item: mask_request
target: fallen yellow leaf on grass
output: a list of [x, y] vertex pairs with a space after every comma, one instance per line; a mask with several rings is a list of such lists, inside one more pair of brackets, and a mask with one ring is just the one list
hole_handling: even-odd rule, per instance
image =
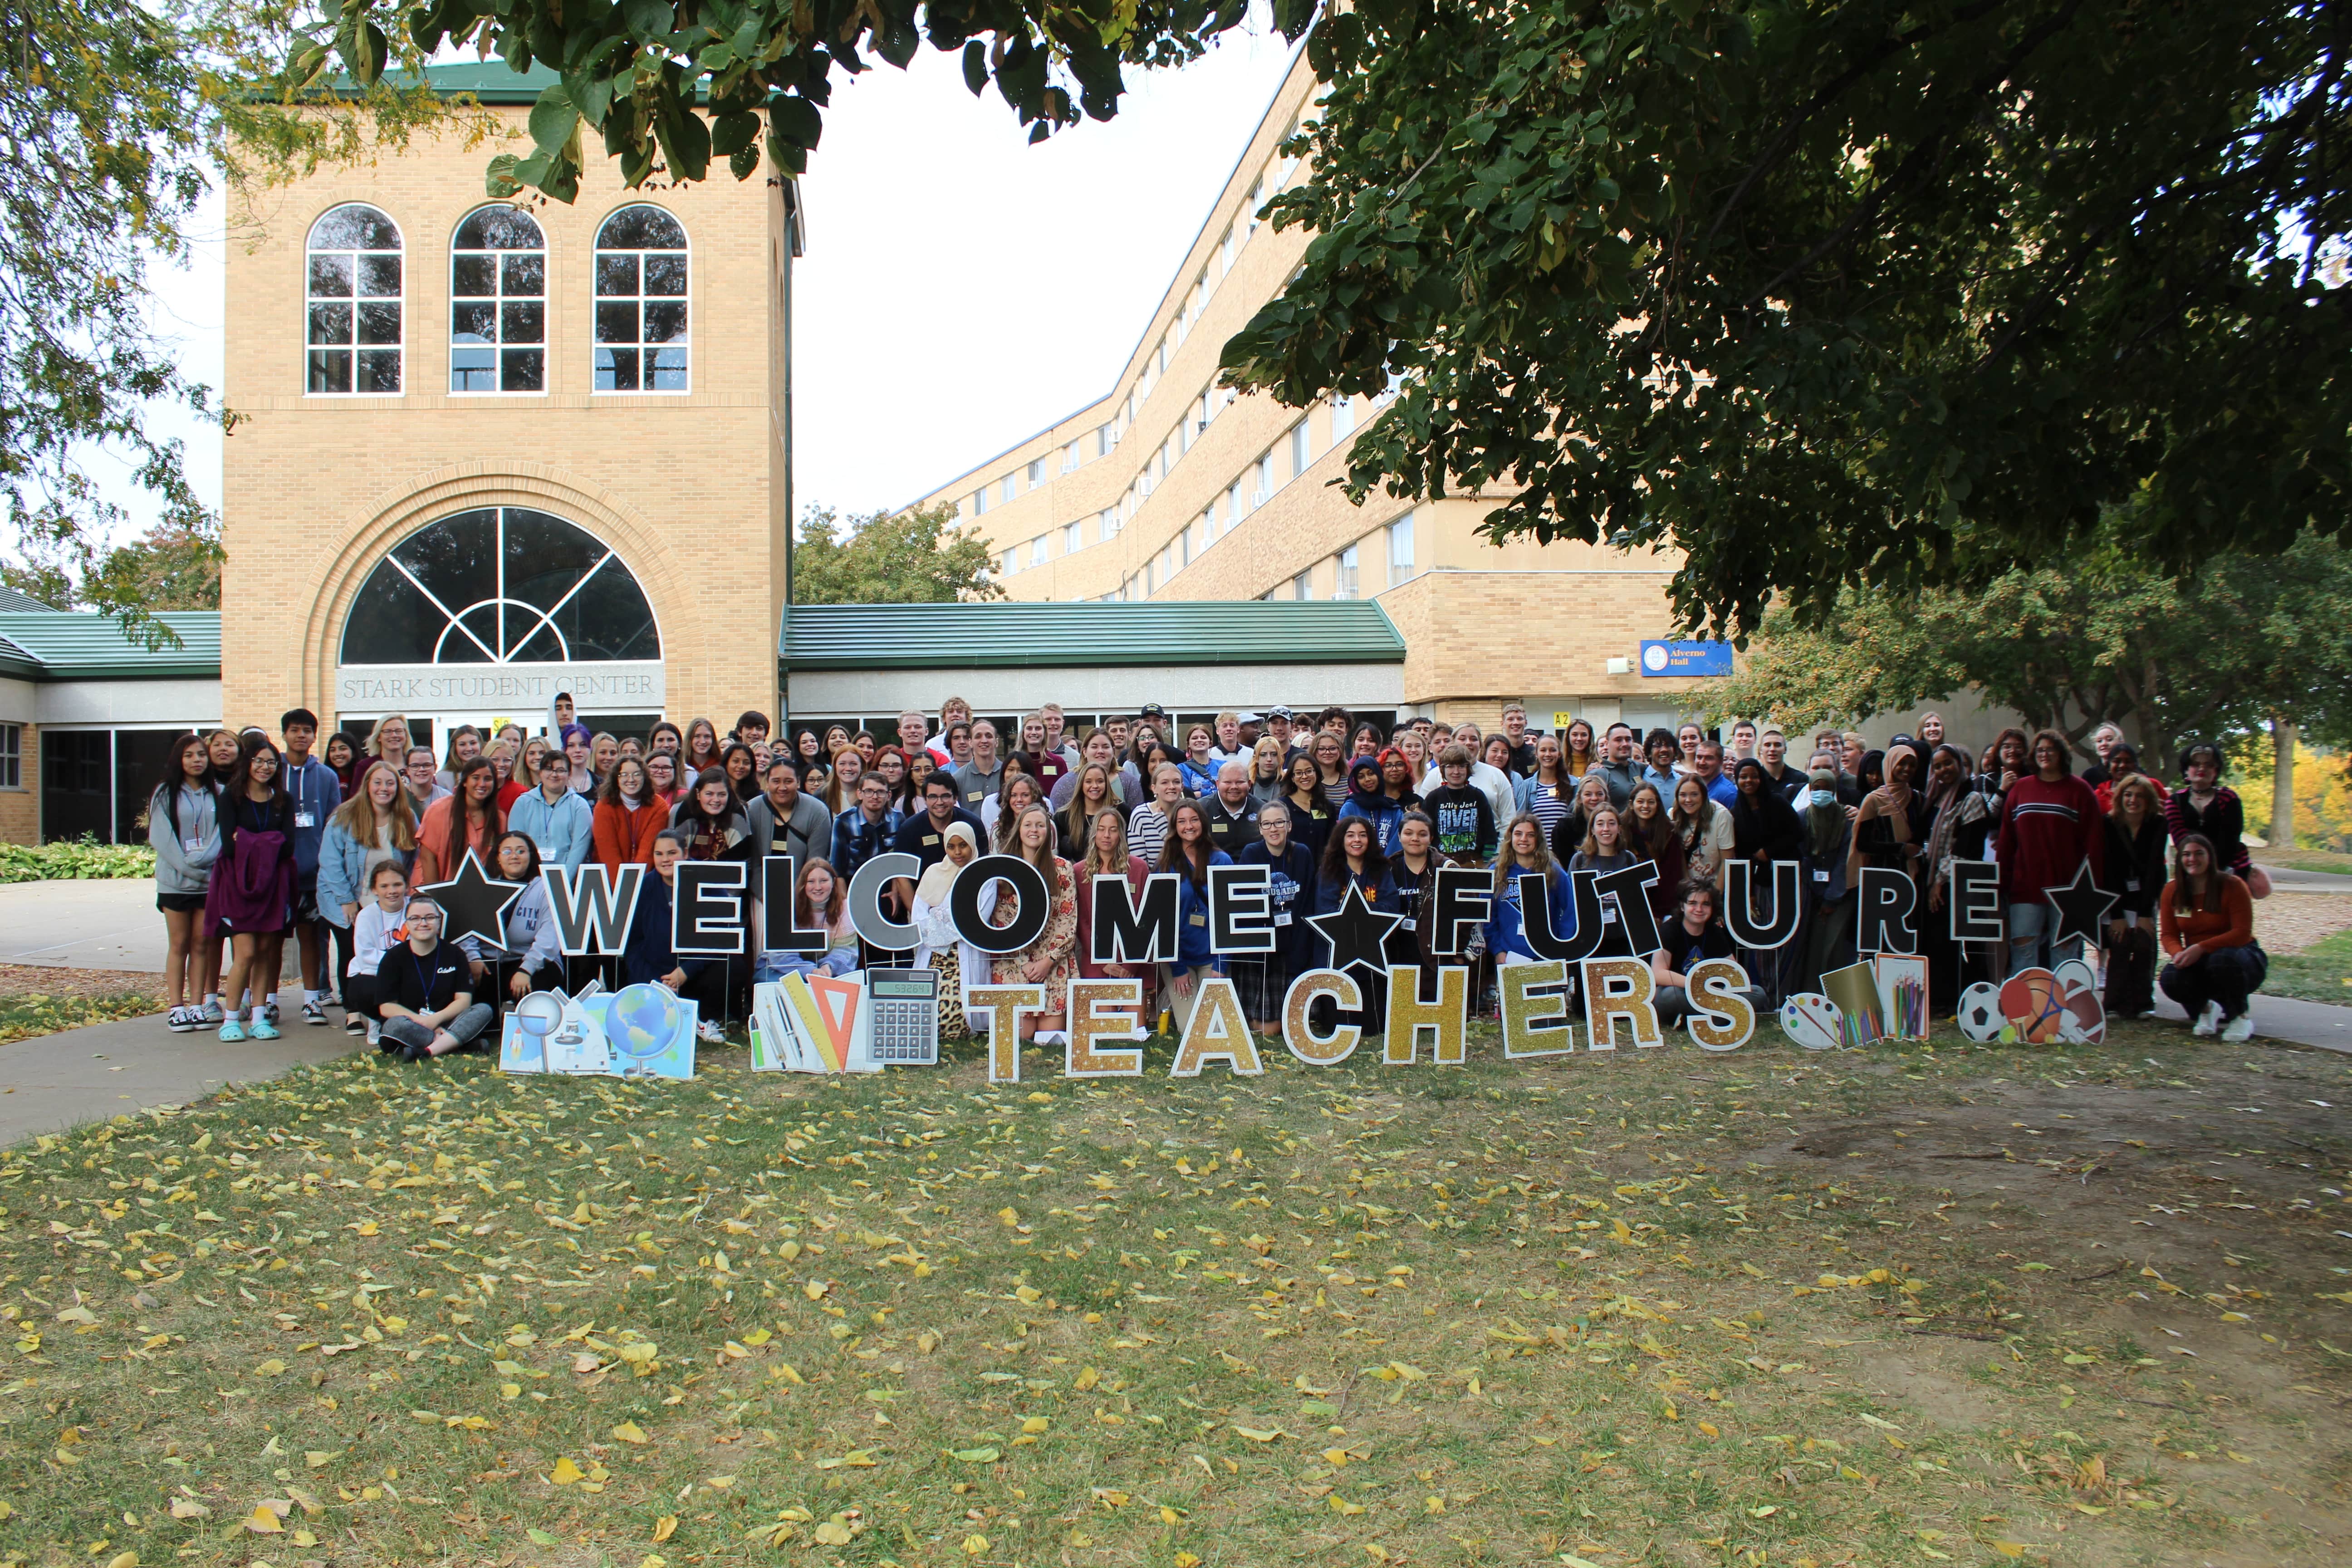
[[656, 1545], [666, 1542], [674, 1534], [679, 1521], [676, 1515], [666, 1515], [657, 1520], [654, 1527], [651, 1539]]
[[549, 1478], [551, 1484], [558, 1486], [571, 1485], [583, 1479], [584, 1474], [569, 1457], [560, 1457]]
[[170, 1511], [173, 1518], [184, 1520], [208, 1517], [212, 1511], [206, 1505], [187, 1497], [175, 1497], [172, 1501]]
[[991, 1542], [984, 1535], [973, 1534], [965, 1538], [961, 1544], [966, 1554], [976, 1557], [989, 1551]]
[[1236, 1426], [1232, 1429], [1238, 1435], [1253, 1442], [1266, 1443], [1289, 1436], [1284, 1429], [1259, 1429]]
[[278, 1375], [287, 1370], [287, 1364], [282, 1359], [271, 1358], [261, 1362], [255, 1369], [255, 1374], [258, 1376], [272, 1377]]
[[1088, 1365], [1082, 1368], [1074, 1382], [1074, 1388], [1081, 1392], [1091, 1390], [1098, 1384], [1100, 1374], [1095, 1367]]
[[707, 1478], [703, 1484], [710, 1489], [722, 1490], [731, 1488], [738, 1478], [732, 1474]]
[[2021, 1558], [2025, 1549], [2024, 1543], [2007, 1540], [1995, 1540], [1989, 1543], [1994, 1551], [2006, 1557], [2012, 1558]]
[[[246, 1521], [245, 1529], [257, 1533], [282, 1533], [284, 1529], [279, 1512], [274, 1510], [268, 1501], [257, 1504]], [[285, 1506], [290, 1509], [290, 1503]]]
[[1713, 1423], [1702, 1420], [1696, 1424], [1697, 1429], [1705, 1435], [1710, 1437], [1720, 1437], [1720, 1430]]
[[830, 1520], [817, 1525], [814, 1532], [814, 1539], [821, 1544], [831, 1545], [845, 1545], [852, 1540], [853, 1532], [844, 1523]]
[[634, 1421], [625, 1421], [612, 1428], [611, 1435], [615, 1440], [634, 1445], [644, 1445], [649, 1441], [648, 1437]]
[[1189, 1551], [1178, 1552], [1173, 1560], [1174, 1568], [1197, 1568], [1202, 1560], [1198, 1555]]
[[1335, 1495], [1330, 1500], [1330, 1505], [1333, 1511], [1344, 1516], [1359, 1516], [1367, 1512], [1364, 1506]]
[[1025, 1434], [1042, 1434], [1048, 1430], [1050, 1423], [1048, 1418], [1042, 1416], [1033, 1416], [1023, 1419], [1021, 1429]]
[[139, 1553], [135, 1551], [126, 1551], [109, 1560], [106, 1568], [139, 1568], [142, 1561]]
[[1007, 1226], [1018, 1226], [1019, 1215], [1016, 1210], [1009, 1205], [999, 1210], [996, 1216], [1002, 1224]]
[[1042, 1293], [1034, 1288], [1024, 1284], [1017, 1288], [1014, 1294], [1019, 1300], [1025, 1304], [1032, 1304], [1042, 1299]]

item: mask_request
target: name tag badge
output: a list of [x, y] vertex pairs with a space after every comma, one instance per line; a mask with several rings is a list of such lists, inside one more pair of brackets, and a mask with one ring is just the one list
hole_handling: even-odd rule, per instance
[[2126, 879], [2126, 891], [2136, 893], [2141, 890], [2141, 880], [2136, 878]]
[[924, 836], [921, 840], [922, 847], [937, 847], [940, 842], [940, 836], [935, 834]]
[[294, 816], [294, 826], [302, 829], [308, 829], [315, 826], [315, 814], [307, 810], [298, 810]]
[[1616, 921], [1619, 917], [1619, 910], [1613, 903], [1604, 903], [1601, 911], [1602, 919], [1605, 923]]
[[1205, 926], [1206, 919], [1204, 914], [1196, 913], [1189, 918], [1188, 923], [1194, 926]]
[[183, 838], [184, 852], [192, 856], [201, 852], [204, 847], [204, 841], [199, 838]]
[[1816, 868], [1811, 873], [1813, 880], [1817, 882], [1825, 883], [1831, 879], [1831, 871], [1826, 868]]
[[1285, 910], [1275, 913], [1273, 922], [1276, 927], [1288, 926], [1292, 921], [1292, 915], [1290, 911]]

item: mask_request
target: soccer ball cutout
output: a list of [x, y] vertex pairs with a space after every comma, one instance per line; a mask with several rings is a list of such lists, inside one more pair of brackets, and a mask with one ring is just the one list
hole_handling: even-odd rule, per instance
[[2000, 1039], [2005, 1021], [2000, 1010], [1999, 988], [1988, 983], [1976, 983], [1966, 988], [1959, 998], [1957, 1018], [1958, 1027], [1964, 1037], [1975, 1043], [1992, 1043]]

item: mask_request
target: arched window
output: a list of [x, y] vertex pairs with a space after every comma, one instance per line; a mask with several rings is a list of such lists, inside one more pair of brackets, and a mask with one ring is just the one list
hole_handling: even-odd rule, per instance
[[397, 395], [403, 388], [403, 244], [398, 227], [379, 209], [362, 204], [349, 204], [331, 209], [314, 223], [308, 241], [306, 299], [307, 392], [315, 395]]
[[684, 392], [689, 389], [688, 315], [688, 258], [684, 228], [671, 214], [649, 204], [621, 208], [605, 221], [597, 237], [594, 387], [599, 392]]
[[510, 205], [478, 208], [457, 226], [452, 247], [450, 390], [454, 393], [532, 393], [545, 391], [546, 242], [541, 227], [528, 213]]
[[367, 576], [345, 624], [340, 657], [344, 665], [492, 664], [659, 660], [662, 653], [657, 627], [642, 587], [614, 551], [579, 527], [550, 514], [520, 508], [475, 510], [436, 521], [404, 539]]

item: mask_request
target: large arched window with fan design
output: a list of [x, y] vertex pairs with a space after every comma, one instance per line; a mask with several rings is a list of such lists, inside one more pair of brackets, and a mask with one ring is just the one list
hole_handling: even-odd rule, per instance
[[368, 575], [346, 620], [340, 654], [343, 666], [490, 665], [658, 660], [662, 654], [658, 629], [646, 595], [617, 552], [580, 527], [548, 513], [520, 507], [469, 510], [434, 522], [402, 540]]

